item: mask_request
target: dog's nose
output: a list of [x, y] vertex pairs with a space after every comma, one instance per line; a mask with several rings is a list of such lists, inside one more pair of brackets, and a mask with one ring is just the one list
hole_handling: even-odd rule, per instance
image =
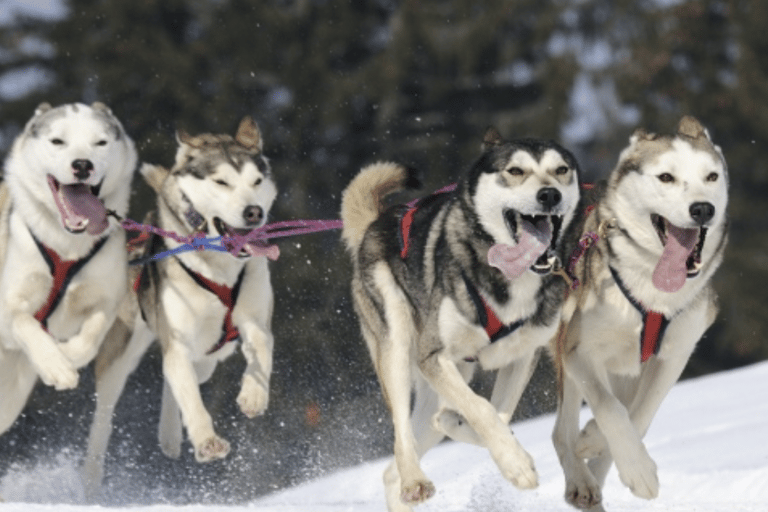
[[537, 194], [537, 198], [538, 202], [546, 208], [550, 209], [559, 204], [562, 198], [562, 194], [558, 189], [551, 187], [546, 187], [539, 190]]
[[243, 217], [245, 221], [248, 225], [255, 225], [261, 222], [264, 216], [264, 211], [260, 206], [254, 205], [249, 205], [244, 209], [243, 213]]
[[701, 226], [708, 222], [714, 217], [715, 211], [715, 206], [708, 202], [698, 202], [691, 204], [689, 210], [690, 214], [694, 221]]
[[73, 161], [71, 165], [74, 171], [74, 174], [77, 179], [83, 181], [89, 178], [94, 168], [93, 164], [90, 160], [84, 159], [78, 159]]

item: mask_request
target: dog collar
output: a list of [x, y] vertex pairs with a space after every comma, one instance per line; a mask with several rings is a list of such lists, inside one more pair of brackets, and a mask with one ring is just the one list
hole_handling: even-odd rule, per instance
[[671, 320], [659, 312], [648, 309], [639, 301], [633, 297], [615, 269], [611, 266], [608, 267], [616, 284], [633, 307], [641, 314], [643, 323], [640, 338], [640, 342], [641, 362], [645, 362], [653, 355], [658, 354], [665, 331], [670, 321]]
[[209, 355], [214, 353], [220, 349], [227, 343], [235, 340], [240, 337], [239, 331], [232, 321], [232, 313], [236, 304], [242, 282], [245, 272], [245, 266], [240, 272], [235, 283], [232, 288], [226, 286], [215, 282], [188, 268], [178, 257], [177, 260], [182, 268], [199, 286], [215, 295], [226, 308], [225, 314], [222, 326], [222, 334], [218, 342], [206, 353]]
[[99, 251], [106, 243], [109, 237], [104, 237], [98, 240], [86, 256], [77, 260], [63, 260], [58, 253], [44, 244], [30, 231], [31, 236], [48, 267], [53, 280], [46, 302], [35, 312], [34, 317], [46, 331], [49, 318], [53, 313], [65, 294], [70, 283], [73, 278]]

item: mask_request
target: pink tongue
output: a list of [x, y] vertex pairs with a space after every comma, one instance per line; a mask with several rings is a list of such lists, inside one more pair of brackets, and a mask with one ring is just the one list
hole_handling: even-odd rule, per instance
[[514, 246], [503, 244], [496, 244], [489, 249], [488, 256], [489, 265], [500, 269], [507, 279], [511, 280], [518, 277], [531, 267], [535, 262], [547, 249], [551, 242], [552, 232], [548, 221], [540, 221], [535, 227], [531, 222], [522, 221], [519, 243]]
[[90, 187], [84, 184], [60, 185], [60, 193], [66, 206], [60, 209], [65, 222], [68, 225], [77, 228], [78, 226], [82, 227], [85, 222], [85, 230], [92, 235], [98, 235], [108, 228], [107, 212], [102, 202], [95, 196], [91, 192]]
[[236, 256], [241, 250], [245, 250], [246, 253], [253, 257], [265, 256], [269, 259], [274, 261], [278, 259], [280, 255], [279, 247], [275, 245], [271, 245], [259, 240], [249, 241], [247, 233], [238, 232], [234, 230], [228, 230], [229, 243], [225, 242], [227, 248], [230, 253]]
[[677, 291], [684, 286], [687, 277], [687, 261], [697, 242], [699, 232], [698, 228], [688, 229], [681, 228], [668, 224], [667, 240], [662, 254], [653, 272], [652, 283], [659, 290], [671, 293]]
[[57, 207], [61, 215], [62, 221], [67, 228], [75, 232], [85, 230], [92, 235], [98, 235], [108, 228], [107, 212], [102, 202], [92, 194], [89, 186], [82, 184], [61, 185], [49, 174], [47, 181]]
[[279, 247], [275, 245], [259, 245], [250, 243], [245, 245], [246, 252], [252, 256], [265, 256], [269, 259], [274, 261], [278, 259], [280, 254]]

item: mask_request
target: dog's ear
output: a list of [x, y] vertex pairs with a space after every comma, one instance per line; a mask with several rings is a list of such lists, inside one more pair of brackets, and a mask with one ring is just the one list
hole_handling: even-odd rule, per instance
[[112, 111], [111, 110], [107, 105], [102, 102], [97, 101], [92, 103], [91, 108], [96, 111], [102, 112], [106, 114], [111, 116], [112, 115]]
[[695, 117], [688, 115], [682, 117], [678, 125], [677, 132], [680, 135], [695, 139], [703, 136], [709, 139], [709, 135], [707, 131], [699, 121]]
[[658, 135], [652, 132], [649, 132], [642, 128], [637, 128], [633, 133], [630, 138], [630, 143], [633, 144], [637, 143], [639, 141], [651, 141], [657, 139]]
[[482, 147], [483, 150], [486, 150], [494, 146], [499, 146], [502, 142], [502, 138], [497, 129], [492, 126], [487, 127], [483, 138]]
[[159, 193], [165, 180], [170, 173], [170, 171], [163, 166], [144, 163], [139, 170], [141, 174], [149, 186], [157, 193]]
[[34, 116], [38, 116], [52, 109], [52, 108], [51, 104], [47, 102], [43, 102], [38, 105], [35, 111]]
[[263, 142], [258, 125], [256, 123], [250, 116], [246, 116], [241, 120], [235, 137], [235, 141], [242, 146], [248, 149], [259, 151], [261, 151], [263, 147]]
[[195, 148], [201, 148], [202, 144], [201, 140], [197, 137], [191, 135], [186, 131], [182, 129], [178, 129], [176, 133], [176, 137], [178, 145], [184, 145], [189, 146]]

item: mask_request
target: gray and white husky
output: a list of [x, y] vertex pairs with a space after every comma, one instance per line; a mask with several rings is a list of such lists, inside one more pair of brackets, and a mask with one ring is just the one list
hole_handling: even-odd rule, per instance
[[[716, 298], [710, 278], [721, 262], [726, 241], [727, 167], [723, 155], [698, 120], [685, 116], [672, 137], [635, 131], [607, 182], [597, 187], [589, 201], [594, 209], [581, 222], [571, 240], [600, 236], [596, 244], [581, 257], [575, 273], [581, 284], [564, 305], [564, 329], [555, 348], [560, 383], [558, 416], [553, 438], [566, 478], [566, 500], [577, 508], [601, 510], [601, 489], [613, 459], [621, 481], [637, 496], [648, 499], [657, 497], [659, 485], [656, 466], [642, 440], [663, 398], [678, 379], [698, 340], [712, 323], [717, 311]], [[585, 398], [595, 418], [579, 433], [579, 411]]]
[[[246, 245], [237, 253], [206, 251], [183, 252], [147, 263], [137, 280], [137, 292], [132, 294], [97, 360], [97, 403], [84, 470], [84, 477], [90, 495], [97, 492], [103, 476], [103, 462], [111, 430], [112, 413], [127, 379], [152, 341], [158, 339], [161, 346], [165, 381], [159, 430], [160, 445], [166, 456], [180, 456], [183, 424], [192, 443], [197, 461], [204, 462], [226, 457], [230, 448], [229, 443], [215, 433], [212, 419], [201, 398], [199, 385], [209, 379], [218, 363], [234, 353], [239, 338], [247, 364], [236, 400], [240, 409], [249, 419], [261, 414], [267, 409], [272, 361], [273, 337], [271, 330], [273, 294], [266, 254], [275, 259], [277, 249]], [[255, 122], [248, 116], [241, 121], [236, 136], [218, 134], [191, 135], [178, 133], [179, 146], [172, 169], [145, 164], [140, 171], [157, 194], [157, 209], [153, 221], [161, 228], [181, 235], [204, 234], [208, 236], [243, 234], [264, 224], [277, 193], [268, 162], [264, 156], [262, 136]], [[147, 254], [151, 255], [180, 246], [175, 240], [153, 236], [148, 243]]]
[[59, 390], [75, 388], [79, 379], [78, 370], [94, 358], [105, 335], [113, 323], [124, 294], [127, 271], [124, 233], [114, 220], [108, 220], [107, 209], [123, 215], [127, 210], [132, 178], [137, 165], [137, 155], [133, 143], [118, 120], [104, 104], [67, 104], [54, 108], [47, 104], [41, 104], [14, 143], [5, 165], [4, 180], [0, 186], [0, 433], [6, 432], [21, 412], [38, 377], [46, 384]]
[[[507, 424], [529, 379], [537, 354], [556, 332], [566, 284], [552, 272], [558, 263], [561, 235], [572, 220], [579, 197], [578, 163], [568, 151], [553, 142], [527, 139], [505, 142], [493, 127], [485, 133], [482, 154], [453, 191], [430, 195], [414, 206], [382, 207], [385, 195], [416, 185], [412, 171], [395, 163], [377, 163], [364, 168], [345, 190], [342, 201], [343, 235], [355, 265], [352, 286], [354, 305], [395, 426], [394, 461], [384, 474], [388, 506], [391, 511], [407, 510], [431, 497], [436, 490], [420, 467], [419, 458], [446, 435], [486, 446], [504, 476], [519, 488], [535, 488], [538, 478], [531, 458], [511, 433]], [[485, 369], [499, 370], [491, 402], [475, 394], [467, 383], [478, 363]], [[411, 390], [415, 382], [416, 398], [411, 418]]]

